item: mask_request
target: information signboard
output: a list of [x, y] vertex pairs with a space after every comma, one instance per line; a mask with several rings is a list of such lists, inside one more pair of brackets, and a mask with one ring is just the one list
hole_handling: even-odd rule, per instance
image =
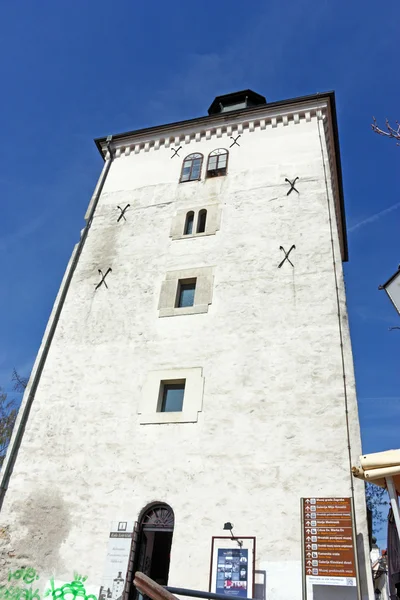
[[321, 585], [357, 587], [356, 556], [355, 558], [351, 498], [303, 498], [302, 502], [303, 544], [303, 571], [306, 584], [306, 590], [310, 590], [311, 586]]

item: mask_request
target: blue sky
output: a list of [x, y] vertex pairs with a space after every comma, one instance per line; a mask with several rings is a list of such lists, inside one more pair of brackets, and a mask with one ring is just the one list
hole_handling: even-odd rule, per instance
[[398, 64], [398, 38], [399, 6], [397, 0], [389, 0], [378, 6], [371, 1], [279, 0], [245, 2], [205, 0], [201, 3], [84, 0], [0, 3], [0, 62], [2, 137], [0, 148], [0, 188], [1, 194], [0, 255], [3, 292], [0, 296], [0, 384], [9, 389], [12, 366], [27, 374], [34, 360], [64, 269], [84, 224], [83, 217], [103, 163], [92, 141], [94, 137], [204, 115], [214, 96], [249, 87], [273, 101], [332, 89], [336, 91], [349, 237], [350, 262], [344, 267], [355, 362], [364, 451], [371, 452], [399, 446], [400, 403], [399, 366], [400, 330], [388, 331], [389, 326], [399, 325], [399, 318], [386, 296], [378, 287], [395, 271], [400, 260], [399, 244], [400, 206], [398, 176], [400, 149], [392, 142], [373, 134], [370, 127], [373, 114], [383, 123], [385, 118], [400, 119]]

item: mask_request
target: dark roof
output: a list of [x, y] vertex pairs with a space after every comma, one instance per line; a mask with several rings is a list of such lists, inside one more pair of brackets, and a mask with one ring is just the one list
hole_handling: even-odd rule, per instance
[[397, 276], [400, 272], [400, 264], [397, 271], [384, 283], [385, 284], [380, 285], [378, 289], [385, 289]]
[[[348, 248], [344, 201], [342, 173], [336, 108], [335, 95], [334, 91], [320, 93], [267, 103], [268, 108], [278, 108], [293, 104], [300, 104], [311, 100], [315, 100], [323, 98], [329, 98], [331, 109], [337, 172], [341, 219], [343, 238], [343, 260], [348, 261]], [[239, 115], [244, 111], [249, 113], [258, 111], [260, 106], [253, 106], [226, 113], [220, 113], [172, 123], [140, 129], [113, 135], [112, 138], [121, 140], [132, 136], [167, 131], [173, 129], [179, 129], [188, 124], [200, 124], [206, 122], [220, 121], [222, 116], [229, 120], [234, 116]], [[104, 161], [102, 146], [107, 142], [107, 136], [94, 139], [94, 141]]]
[[249, 89], [224, 95], [218, 96], [213, 101], [208, 110], [208, 115], [214, 114], [221, 113], [221, 106], [227, 106], [236, 104], [242, 102], [246, 102], [246, 108], [252, 106], [266, 104], [266, 98], [263, 96]]

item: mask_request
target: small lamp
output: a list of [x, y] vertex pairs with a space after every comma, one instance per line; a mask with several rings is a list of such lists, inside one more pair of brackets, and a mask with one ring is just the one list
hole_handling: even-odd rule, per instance
[[232, 540], [235, 540], [238, 544], [240, 548], [243, 546], [243, 542], [244, 541], [240, 540], [233, 535], [233, 524], [230, 522], [226, 522], [225, 524], [224, 522], [223, 530], [226, 530], [230, 531], [231, 536]]

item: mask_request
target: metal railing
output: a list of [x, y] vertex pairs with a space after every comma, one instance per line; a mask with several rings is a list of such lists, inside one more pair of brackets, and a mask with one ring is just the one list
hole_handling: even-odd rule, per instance
[[[184, 596], [204, 599], [217, 600], [226, 600], [230, 597], [224, 594], [220, 594], [189, 589], [172, 587], [168, 586], [165, 586], [165, 589], [173, 594], [176, 594]], [[246, 600], [253, 600], [255, 599], [249, 598]]]
[[[136, 572], [133, 583], [141, 595], [152, 600], [178, 600], [174, 594], [179, 594], [180, 596], [184, 596], [209, 600], [227, 600], [228, 596], [226, 595], [189, 589], [172, 587], [168, 586], [164, 587], [158, 584], [153, 580], [141, 572]], [[250, 598], [246, 600], [255, 600]]]

